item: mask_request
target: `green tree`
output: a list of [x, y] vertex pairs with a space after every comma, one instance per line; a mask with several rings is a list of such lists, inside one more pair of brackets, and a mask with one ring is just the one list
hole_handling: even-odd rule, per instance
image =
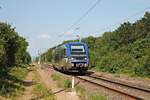
[[[4, 60], [1, 60], [1, 64], [4, 66], [10, 67], [18, 64], [27, 63], [29, 62], [25, 62], [29, 60], [24, 60], [27, 58], [25, 57], [29, 57], [29, 59], [31, 58], [28, 56], [31, 56], [27, 53], [26, 49], [27, 51], [27, 48], [28, 44], [24, 38], [19, 36], [17, 32], [15, 32], [15, 28], [13, 28], [10, 24], [6, 23], [0, 23], [0, 53], [1, 57], [0, 55], [1, 58], [0, 59], [2, 59]], [[5, 58], [2, 58], [3, 57]]]

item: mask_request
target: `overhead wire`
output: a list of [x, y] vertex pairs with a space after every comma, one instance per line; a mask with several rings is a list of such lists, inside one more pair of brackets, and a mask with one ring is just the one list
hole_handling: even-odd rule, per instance
[[[124, 21], [128, 20], [144, 12], [149, 9], [150, 9], [150, 7], [148, 7], [144, 8], [144, 9], [129, 16], [128, 16], [125, 18], [113, 24], [103, 28], [99, 30], [94, 32], [95, 33], [101, 32], [107, 30], [105, 29], [109, 29], [119, 24]], [[97, 0], [84, 14], [76, 21], [71, 25], [70, 26], [67, 30], [66, 32], [71, 29], [76, 25], [82, 21], [80, 20], [84, 20], [82, 19], [87, 16], [89, 13], [90, 12], [103, 0]], [[58, 36], [60, 36], [60, 37], [64, 35], [65, 34], [62, 34]], [[80, 27], [79, 26], [79, 28], [80, 28]], [[75, 30], [76, 30], [76, 29], [75, 28]]]
[[85, 13], [76, 21], [68, 28], [68, 30], [75, 26], [76, 25], [85, 17], [98, 5], [102, 0], [97, 0]]
[[[95, 7], [103, 0], [96, 0], [96, 1], [84, 14], [80, 17], [72, 24], [71, 24], [67, 30], [67, 31], [64, 32], [66, 32], [74, 27], [76, 25], [82, 21], [80, 20], [83, 20]], [[63, 36], [64, 34], [60, 35], [58, 36]]]
[[101, 32], [107, 30], [105, 29], [109, 29], [121, 23], [122, 22], [126, 21], [144, 12], [145, 12], [145, 11], [150, 9], [150, 7], [147, 7], [142, 10], [131, 15], [113, 24], [103, 28], [99, 30], [94, 32], [95, 33]]

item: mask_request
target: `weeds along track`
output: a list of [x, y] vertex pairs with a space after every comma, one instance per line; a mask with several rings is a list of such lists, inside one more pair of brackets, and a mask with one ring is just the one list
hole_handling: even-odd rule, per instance
[[111, 90], [108, 92], [115, 92], [119, 94], [121, 95], [119, 96], [123, 96], [128, 97], [132, 99], [139, 100], [149, 100], [150, 98], [150, 91], [149, 87], [139, 86], [136, 85], [132, 83], [133, 84], [125, 82], [119, 80], [115, 80], [110, 78], [102, 77], [104, 76], [99, 76], [95, 74], [90, 74], [92, 75], [82, 76], [76, 76], [76, 78], [87, 82], [91, 84], [105, 88], [108, 90]]

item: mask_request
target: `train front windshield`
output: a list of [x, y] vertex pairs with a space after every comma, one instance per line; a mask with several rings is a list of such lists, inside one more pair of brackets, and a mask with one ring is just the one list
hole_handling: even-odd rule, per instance
[[86, 54], [84, 45], [71, 45], [71, 54]]

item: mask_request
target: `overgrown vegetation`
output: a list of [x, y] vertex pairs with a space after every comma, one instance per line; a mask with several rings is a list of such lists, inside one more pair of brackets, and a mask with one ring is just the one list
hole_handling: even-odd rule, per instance
[[84, 88], [79, 85], [75, 87], [75, 89], [81, 99], [82, 100], [84, 100], [86, 97], [86, 92], [85, 88]]
[[88, 100], [107, 100], [105, 96], [103, 96], [99, 93], [94, 93], [88, 97]]
[[54, 95], [50, 89], [49, 91], [43, 83], [39, 83], [34, 86], [32, 100], [36, 99], [34, 100], [38, 99], [43, 98], [43, 100], [55, 100], [55, 99]]
[[9, 70], [9, 72], [2, 72], [4, 76], [2, 78], [1, 76], [0, 84], [1, 88], [0, 91], [0, 95], [8, 98], [12, 98], [18, 96], [20, 96], [23, 92], [24, 89], [22, 85], [23, 84], [22, 81], [24, 79], [28, 72], [27, 67], [28, 66], [19, 65], [21, 66], [14, 67]]
[[6, 23], [1, 23], [0, 21], [0, 63], [1, 69], [6, 67], [10, 67], [21, 64], [28, 64], [31, 60], [31, 58], [28, 52], [27, 51], [28, 42], [26, 42], [25, 38], [22, 37], [18, 35], [18, 34], [12, 26]]
[[36, 83], [33, 87], [32, 95], [33, 93], [32, 98], [32, 100], [36, 100], [42, 98], [42, 100], [55, 100], [55, 97], [51, 90], [48, 90], [46, 86], [42, 81], [41, 83], [40, 76], [37, 72], [38, 71], [33, 71], [33, 79], [37, 84]]
[[86, 90], [83, 86], [79, 85], [75, 87], [75, 89], [77, 92], [81, 100], [86, 100], [84, 99], [91, 100], [106, 100], [106, 97], [101, 94], [101, 93], [94, 91], [91, 92], [93, 93], [88, 93], [90, 92]]
[[67, 90], [70, 88], [71, 88], [71, 82], [68, 78], [64, 78], [64, 77], [56, 73], [55, 73], [51, 75], [52, 79], [57, 82], [57, 86], [63, 88]]
[[26, 76], [27, 72], [26, 66], [28, 66], [25, 64], [29, 64], [31, 62], [31, 58], [29, 53], [27, 51], [28, 42], [26, 42], [25, 38], [22, 37], [18, 35], [18, 34], [15, 30], [10, 24], [6, 23], [4, 23], [0, 22], [0, 95], [10, 97], [8, 96], [16, 95], [17, 91], [21, 90], [22, 89], [21, 85], [22, 83], [22, 79]]
[[[91, 100], [106, 100], [106, 97], [99, 93], [100, 92], [95, 92], [91, 94], [92, 93], [88, 93], [90, 92], [86, 90], [83, 86], [79, 85], [77, 85], [76, 87], [75, 85], [75, 90], [79, 96], [81, 100], [86, 100], [84, 99]], [[71, 89], [71, 81], [67, 78], [60, 75], [58, 74], [60, 73], [53, 73], [51, 76], [53, 80], [57, 82], [57, 86], [61, 88], [63, 88], [68, 91], [72, 90]]]
[[61, 80], [61, 76], [55, 73], [51, 75], [52, 79], [55, 81]]
[[[87, 43], [89, 47], [89, 65], [95, 69], [95, 70], [100, 71], [114, 73], [123, 73], [128, 74], [134, 76], [150, 77], [150, 13], [146, 12], [143, 18], [140, 19], [133, 23], [127, 22], [126, 22], [122, 24], [114, 31], [110, 32], [106, 32], [100, 37], [93, 37], [91, 36], [83, 39], [82, 41]], [[51, 62], [53, 48], [50, 48], [49, 50], [42, 55], [42, 60], [47, 59], [45, 60]], [[65, 41], [63, 44], [68, 41]], [[77, 40], [72, 40], [75, 41]]]

